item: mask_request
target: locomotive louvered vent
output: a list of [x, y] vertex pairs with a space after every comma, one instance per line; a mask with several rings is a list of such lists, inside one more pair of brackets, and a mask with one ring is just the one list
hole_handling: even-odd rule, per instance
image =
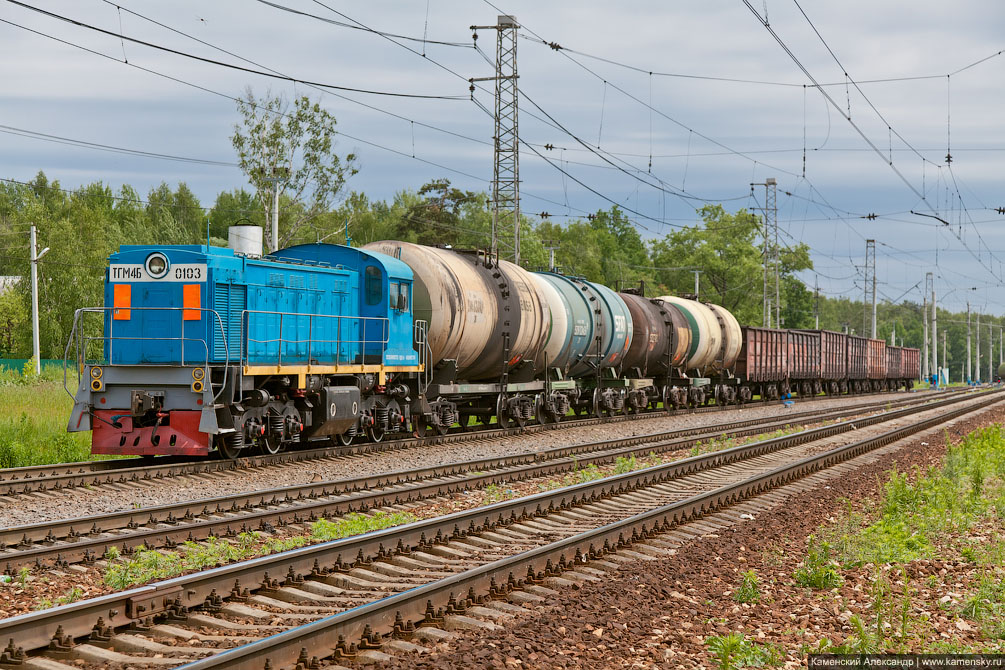
[[241, 359], [243, 355], [242, 346], [242, 320], [246, 302], [246, 286], [219, 283], [214, 286], [214, 309], [220, 316], [226, 336], [226, 341], [220, 337], [219, 326], [215, 326], [213, 335], [214, 349], [214, 358], [221, 360], [227, 359], [229, 343], [229, 357], [231, 361], [236, 361]]
[[304, 277], [296, 275], [291, 275], [289, 278], [289, 287], [292, 288], [302, 289], [305, 285]]
[[285, 286], [285, 275], [281, 273], [269, 273], [268, 280], [268, 285], [273, 286]]

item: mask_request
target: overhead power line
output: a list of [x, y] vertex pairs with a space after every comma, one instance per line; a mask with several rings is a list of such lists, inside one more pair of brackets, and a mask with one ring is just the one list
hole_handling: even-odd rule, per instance
[[[555, 51], [564, 51], [631, 71], [651, 76], [665, 78], [675, 78], [784, 87], [799, 88], [808, 86], [801, 83], [766, 80], [660, 71], [656, 69], [631, 64], [578, 50], [535, 36], [520, 35], [522, 39], [548, 47]], [[949, 75], [955, 75], [1004, 54], [1005, 50], [1001, 50], [948, 73], [924, 75], [914, 75], [858, 80], [858, 84], [867, 84], [890, 83], [923, 80], [942, 79]], [[812, 87], [827, 87], [844, 86], [846, 82], [825, 82]]]
[[240, 167], [237, 163], [159, 153], [120, 147], [60, 136], [4, 125], [0, 125], [0, 132], [34, 139], [83, 148], [100, 150], [109, 152], [164, 160], [223, 167]]
[[442, 41], [402, 35], [375, 29], [358, 24], [349, 23], [323, 17], [267, 0], [256, 0], [262, 4], [290, 13], [307, 17], [336, 26], [370, 33], [385, 37], [441, 46], [458, 47], [468, 49], [472, 48], [470, 44], [466, 43]]
[[[366, 94], [394, 97], [443, 100], [464, 100], [465, 96], [455, 96], [403, 93], [356, 88], [282, 75], [263, 70], [259, 70], [200, 56], [104, 29], [15, 0], [7, 0], [7, 2], [41, 14], [45, 16], [112, 37], [197, 61], [264, 77], [337, 90]], [[14, 22], [4, 21], [14, 26]]]

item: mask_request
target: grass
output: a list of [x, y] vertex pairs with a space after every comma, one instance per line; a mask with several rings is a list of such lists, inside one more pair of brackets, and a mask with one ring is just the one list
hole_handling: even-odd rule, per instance
[[0, 371], [0, 468], [90, 460], [90, 432], [68, 433], [66, 429], [73, 403], [63, 387], [63, 372], [61, 366], [44, 366], [41, 376], [35, 376], [30, 363], [23, 372], [4, 369]]
[[483, 505], [488, 505], [504, 501], [516, 497], [517, 493], [512, 489], [504, 488], [496, 484], [491, 484], [485, 487]]
[[400, 512], [390, 513], [378, 512], [371, 515], [352, 513], [335, 520], [321, 519], [312, 523], [309, 534], [263, 539], [263, 534], [256, 531], [241, 533], [233, 541], [212, 537], [203, 542], [188, 541], [173, 550], [140, 549], [126, 558], [117, 551], [106, 553], [107, 565], [104, 572], [104, 583], [113, 589], [122, 590], [138, 585], [212, 567], [298, 548], [311, 544], [354, 536], [415, 521], [415, 515]]
[[797, 585], [802, 587], [818, 589], [832, 589], [840, 586], [843, 581], [836, 562], [832, 561], [830, 545], [826, 542], [816, 542], [814, 538], [810, 536], [810, 544], [807, 556], [802, 565], [794, 572], [793, 576]]
[[[964, 535], [978, 521], [993, 515], [1001, 518], [1005, 509], [1005, 432], [1001, 426], [992, 426], [968, 435], [960, 444], [948, 447], [942, 467], [912, 471], [912, 477], [893, 469], [883, 487], [883, 496], [870, 521], [866, 524], [866, 514], [849, 513], [831, 533], [831, 539], [842, 562], [849, 566], [870, 563], [901, 563], [933, 556], [938, 539], [951, 535]], [[978, 564], [996, 561], [1005, 557], [1005, 548], [998, 543], [962, 547], [962, 557]]]
[[712, 636], [705, 639], [706, 646], [715, 659], [720, 670], [733, 670], [746, 667], [776, 667], [782, 665], [784, 658], [784, 652], [781, 647], [771, 644], [761, 644], [750, 641], [741, 633], [734, 632], [726, 635]]
[[[850, 504], [839, 520], [822, 529], [822, 540], [811, 537], [807, 558], [794, 575], [799, 586], [828, 589], [841, 584], [841, 570], [865, 570], [870, 576], [864, 601], [868, 609], [848, 618], [849, 635], [838, 645], [825, 638], [814, 647], [801, 650], [805, 653], [843, 653], [854, 654], [884, 652], [939, 653], [1000, 652], [1005, 635], [1005, 542], [997, 530], [1005, 514], [1005, 429], [999, 424], [973, 432], [956, 445], [949, 445], [941, 466], [906, 473], [893, 469], [881, 483], [881, 498], [857, 513]], [[960, 619], [982, 634], [980, 643], [940, 638], [927, 615], [919, 617], [916, 612], [932, 605], [916, 604], [919, 588], [938, 593], [940, 578], [932, 575], [914, 587], [905, 564], [924, 558], [953, 561], [962, 559], [972, 566], [963, 582], [953, 586], [958, 598], [934, 603], [936, 609], [961, 623], [960, 629], [969, 630]]]
[[761, 594], [759, 586], [760, 581], [755, 571], [751, 569], [741, 574], [741, 583], [734, 595], [734, 599], [738, 602], [743, 603], [755, 603], [761, 601]]

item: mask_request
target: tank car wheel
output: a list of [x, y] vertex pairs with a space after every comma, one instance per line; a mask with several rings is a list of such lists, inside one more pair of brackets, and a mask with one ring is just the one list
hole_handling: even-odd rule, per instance
[[535, 420], [537, 424], [542, 425], [553, 423], [552, 413], [546, 410], [545, 407], [544, 396], [540, 394], [535, 397]]
[[449, 433], [450, 426], [438, 424], [433, 427], [438, 436], [443, 436]]
[[417, 438], [425, 438], [427, 435], [427, 424], [421, 415], [416, 414], [411, 417], [413, 436]]
[[590, 407], [591, 415], [597, 418], [602, 418], [609, 415], [609, 412], [605, 412], [603, 408], [603, 400], [602, 393], [600, 388], [595, 388], [593, 393], [592, 400]]
[[496, 416], [497, 422], [500, 428], [507, 429], [512, 427], [513, 423], [511, 419], [507, 414], [507, 398], [505, 394], [500, 394], [497, 396], [496, 411]]
[[458, 422], [462, 431], [467, 432], [471, 431], [476, 429], [475, 426], [470, 426], [472, 414], [459, 413], [458, 418]]

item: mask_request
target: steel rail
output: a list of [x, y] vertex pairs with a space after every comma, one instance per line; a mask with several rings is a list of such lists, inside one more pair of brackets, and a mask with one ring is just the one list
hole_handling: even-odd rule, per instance
[[[47, 647], [55, 635], [60, 644], [92, 634], [106, 635], [108, 630], [152, 622], [153, 615], [183, 616], [188, 609], [204, 605], [213, 610], [227, 595], [241, 599], [249, 589], [277, 589], [284, 574], [286, 584], [298, 584], [305, 574], [321, 577], [394, 554], [427, 549], [455, 538], [582, 505], [657, 484], [710, 466], [729, 464], [738, 452], [753, 456], [780, 448], [780, 444], [797, 444], [798, 434], [776, 439], [694, 457], [641, 470], [404, 525], [241, 562], [39, 612], [28, 613], [0, 621], [0, 638], [12, 639], [17, 646], [29, 651]], [[1001, 401], [997, 391], [990, 397], [883, 435], [906, 435]], [[829, 426], [816, 430], [819, 439], [840, 426]]]
[[462, 613], [468, 606], [482, 602], [487, 597], [505, 597], [508, 593], [629, 546], [634, 542], [645, 540], [706, 515], [963, 415], [1001, 401], [993, 398], [973, 406], [958, 408], [944, 414], [805, 458], [754, 477], [679, 501], [424, 585], [180, 666], [178, 670], [261, 670], [265, 667], [292, 667], [305, 649], [323, 658], [355, 655], [357, 639], [369, 649], [394, 635], [407, 636], [412, 626], [438, 623], [446, 613]]
[[[543, 451], [465, 461], [435, 466], [195, 500], [147, 508], [58, 520], [0, 529], [0, 547], [17, 550], [0, 554], [0, 563], [11, 576], [19, 567], [51, 563], [58, 567], [71, 562], [93, 563], [112, 545], [127, 554], [139, 547], [172, 547], [182, 542], [217, 536], [232, 537], [238, 533], [271, 528], [354, 511], [362, 512], [378, 506], [407, 502], [505, 482], [523, 480], [573, 470], [584, 465], [609, 463], [620, 457], [684, 449], [707, 437], [741, 437], [793, 425], [792, 419], [762, 418], [554, 448]], [[876, 415], [890, 421], [914, 407], [932, 408], [966, 399], [964, 395], [936, 401], [930, 398], [914, 401], [906, 410]], [[849, 408], [830, 411], [812, 417], [814, 422], [856, 415], [863, 410]], [[134, 532], [110, 537], [103, 534], [124, 529]], [[870, 425], [878, 419], [871, 417], [858, 420], [859, 425]]]
[[[714, 405], [687, 410], [656, 411], [597, 418], [571, 419], [555, 424], [532, 424], [522, 427], [470, 430], [420, 438], [409, 437], [401, 439], [345, 446], [330, 446], [288, 451], [273, 455], [251, 455], [232, 460], [223, 460], [210, 456], [195, 459], [171, 456], [157, 457], [157, 462], [152, 463], [142, 458], [115, 459], [0, 469], [0, 496], [77, 487], [134, 482], [180, 475], [213, 473], [328, 458], [386, 452], [418, 446], [465, 442], [567, 428], [669, 416], [675, 416], [743, 409], [737, 405], [719, 406]], [[835, 398], [830, 396], [796, 399], [797, 404]], [[767, 407], [782, 401], [751, 403], [744, 407]], [[873, 392], [863, 397], [896, 392]]]

